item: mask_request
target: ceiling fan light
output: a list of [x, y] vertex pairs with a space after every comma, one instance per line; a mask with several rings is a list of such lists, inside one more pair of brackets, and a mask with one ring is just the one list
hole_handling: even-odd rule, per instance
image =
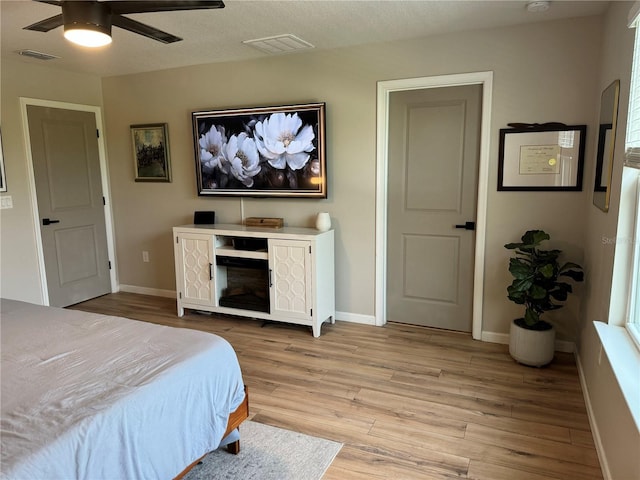
[[78, 27], [80, 26], [74, 26], [69, 28], [65, 28], [64, 35], [66, 39], [72, 42], [85, 47], [99, 47], [107, 45], [111, 43], [112, 39], [109, 34], [99, 30], [90, 28], [90, 26]]
[[112, 25], [109, 8], [107, 2], [87, 1], [64, 1], [62, 4], [62, 13], [64, 28], [64, 36], [70, 41], [82, 46], [89, 47], [100, 47], [111, 43], [111, 27]]

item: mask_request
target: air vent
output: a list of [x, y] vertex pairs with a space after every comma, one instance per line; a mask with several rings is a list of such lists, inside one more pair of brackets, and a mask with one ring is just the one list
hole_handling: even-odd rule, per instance
[[242, 43], [253, 47], [263, 52], [270, 54], [282, 54], [312, 48], [315, 46], [291, 34], [283, 34], [285, 35], [280, 35], [244, 41]]
[[34, 58], [40, 60], [49, 60], [56, 59], [60, 58], [60, 57], [48, 54], [45, 53], [26, 49], [28, 50], [21, 50], [17, 52], [19, 54], [23, 56]]

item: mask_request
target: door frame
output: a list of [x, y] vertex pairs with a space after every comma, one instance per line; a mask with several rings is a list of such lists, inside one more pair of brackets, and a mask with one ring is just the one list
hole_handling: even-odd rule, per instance
[[388, 161], [388, 122], [390, 93], [399, 91], [428, 89], [478, 84], [483, 85], [477, 199], [477, 204], [473, 282], [472, 335], [474, 339], [480, 340], [482, 333], [483, 285], [485, 265], [484, 258], [486, 235], [486, 225], [490, 156], [490, 137], [493, 71], [467, 73], [413, 78], [377, 82], [377, 143], [376, 166], [376, 212], [375, 319], [375, 325], [380, 326], [386, 324], [387, 254], [387, 205], [388, 187], [387, 183]]
[[111, 263], [110, 276], [111, 292], [118, 292], [117, 277], [117, 265], [114, 246], [115, 244], [113, 215], [106, 152], [104, 128], [102, 118], [102, 112], [100, 106], [85, 105], [24, 97], [20, 97], [20, 106], [26, 155], [27, 154], [28, 188], [33, 214], [32, 218], [33, 232], [36, 245], [37, 262], [40, 280], [40, 290], [44, 305], [49, 305], [49, 295], [47, 282], [42, 239], [40, 227], [40, 217], [38, 207], [35, 178], [28, 122], [27, 107], [31, 105], [35, 106], [48, 107], [75, 111], [92, 112], [95, 117], [97, 129], [100, 133], [97, 139], [98, 143], [99, 160], [102, 189], [105, 200], [104, 214], [108, 255]]

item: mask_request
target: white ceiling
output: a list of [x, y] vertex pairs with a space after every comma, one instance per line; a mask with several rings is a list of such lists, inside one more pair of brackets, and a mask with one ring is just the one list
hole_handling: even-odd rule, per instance
[[[129, 17], [183, 38], [181, 42], [168, 45], [113, 27], [113, 44], [94, 50], [74, 46], [62, 37], [62, 26], [47, 33], [22, 30], [26, 26], [61, 12], [59, 7], [26, 0], [0, 0], [0, 41], [2, 58], [11, 57], [21, 61], [103, 76], [110, 76], [165, 69], [190, 65], [268, 57], [270, 55], [241, 43], [246, 40], [290, 33], [314, 45], [317, 50], [419, 37], [449, 32], [505, 26], [573, 17], [597, 15], [605, 11], [608, 1], [552, 1], [549, 10], [541, 14], [526, 11], [527, 0], [472, 1], [454, 0], [351, 0], [225, 0], [225, 9], [137, 14]], [[20, 56], [16, 52], [25, 48], [61, 57], [45, 62]]]

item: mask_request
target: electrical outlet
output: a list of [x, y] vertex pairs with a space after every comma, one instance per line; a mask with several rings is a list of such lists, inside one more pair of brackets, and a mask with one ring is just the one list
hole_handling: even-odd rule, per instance
[[13, 196], [8, 195], [0, 197], [0, 208], [3, 209], [8, 209], [13, 208], [12, 197]]
[[145, 263], [149, 262], [149, 252], [147, 251], [143, 251], [142, 254], [142, 258]]

